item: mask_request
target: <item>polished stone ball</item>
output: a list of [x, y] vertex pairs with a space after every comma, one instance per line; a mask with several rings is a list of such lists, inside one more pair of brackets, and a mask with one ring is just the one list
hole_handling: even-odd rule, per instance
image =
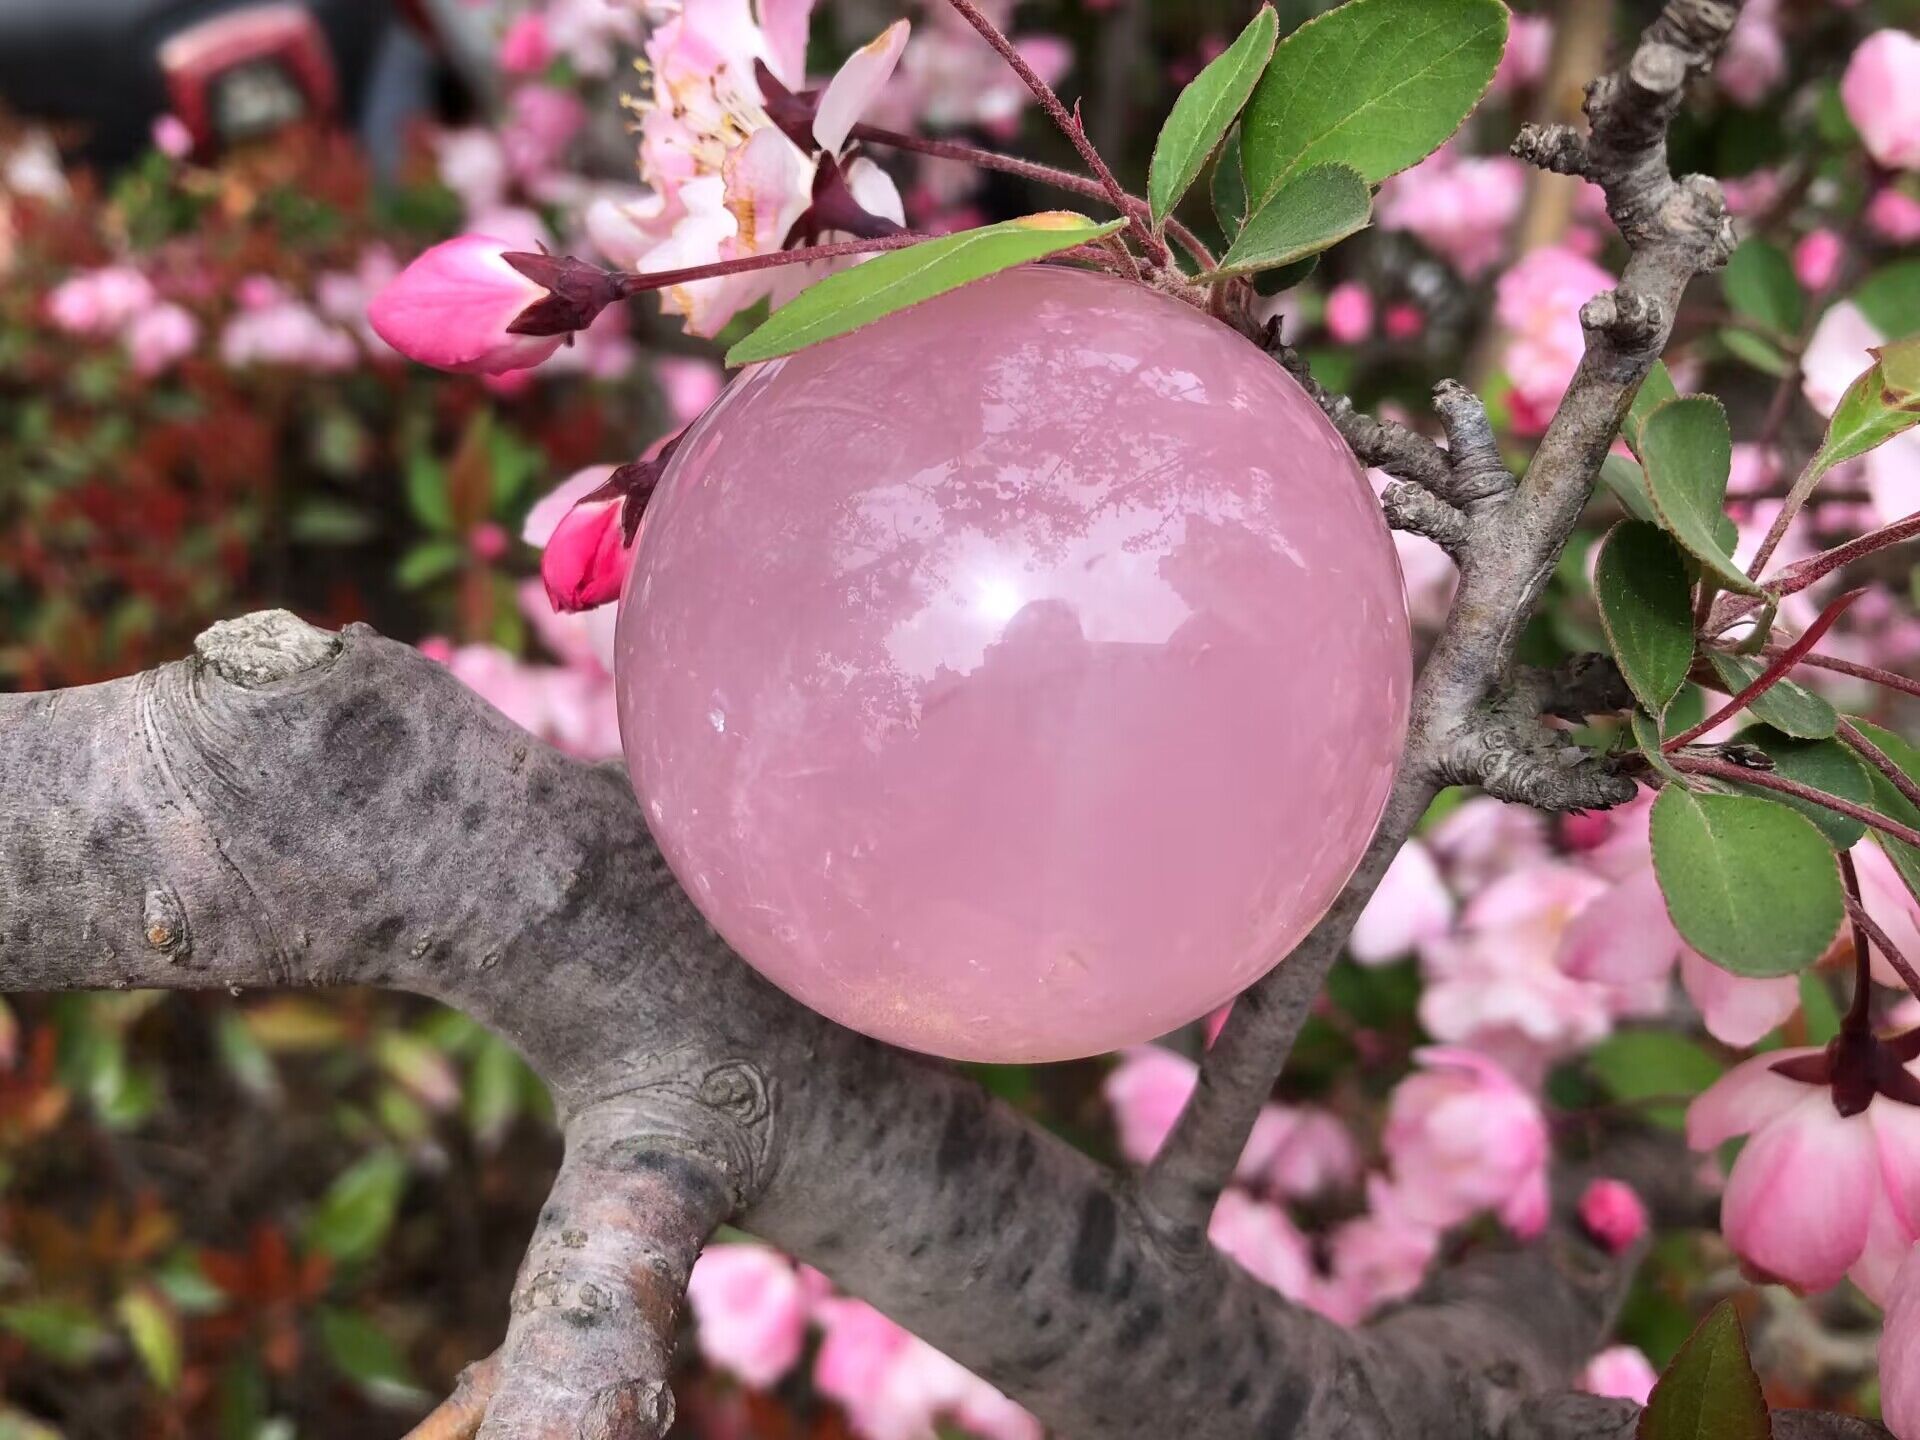
[[1405, 595], [1389, 533], [1363, 472], [1310, 398], [1272, 359], [1221, 323], [1141, 285], [1083, 271], [1041, 266], [1006, 272], [744, 374], [684, 439], [650, 505], [619, 616], [616, 671], [625, 755], [648, 822], [676, 876], [717, 931], [769, 980], [817, 1012], [884, 1041], [963, 1060], [1018, 1062], [1074, 1058], [1144, 1040], [1202, 1016], [1272, 967], [1322, 916], [1359, 860], [1388, 796], [1407, 724], [1411, 663]]

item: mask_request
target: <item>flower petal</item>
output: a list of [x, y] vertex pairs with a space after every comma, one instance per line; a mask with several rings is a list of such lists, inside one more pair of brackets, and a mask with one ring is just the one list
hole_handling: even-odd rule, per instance
[[1687, 1116], [1687, 1141], [1694, 1150], [1710, 1150], [1736, 1136], [1751, 1133], [1787, 1111], [1814, 1092], [1810, 1087], [1772, 1071], [1773, 1064], [1782, 1060], [1822, 1053], [1812, 1046], [1755, 1055], [1729, 1071], [1690, 1104]]
[[1701, 1014], [1709, 1032], [1725, 1044], [1741, 1048], [1751, 1046], [1795, 1013], [1801, 1001], [1797, 977], [1757, 979], [1733, 975], [1688, 948], [1682, 951], [1680, 973], [1683, 987]]
[[859, 117], [871, 104], [891, 76], [906, 45], [910, 27], [906, 20], [896, 21], [872, 41], [849, 57], [821, 94], [812, 130], [816, 141], [827, 154], [838, 155]]
[[1753, 1136], [1735, 1163], [1722, 1206], [1722, 1230], [1737, 1254], [1760, 1271], [1811, 1293], [1838, 1283], [1865, 1250], [1879, 1178], [1873, 1128], [1864, 1115], [1841, 1118], [1826, 1090], [1801, 1087], [1805, 1099]]

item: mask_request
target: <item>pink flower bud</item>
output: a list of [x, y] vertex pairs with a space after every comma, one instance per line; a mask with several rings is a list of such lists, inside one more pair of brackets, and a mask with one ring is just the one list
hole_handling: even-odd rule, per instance
[[631, 552], [623, 543], [621, 516], [623, 505], [619, 499], [584, 501], [571, 509], [555, 528], [542, 554], [541, 574], [550, 602], [557, 611], [574, 612], [593, 608], [617, 600], [631, 560]]
[[1845, 258], [1845, 245], [1840, 236], [1830, 229], [1820, 228], [1809, 233], [1795, 246], [1792, 258], [1795, 275], [1803, 288], [1814, 293], [1823, 292], [1832, 285]]
[[1425, 317], [1416, 305], [1405, 301], [1388, 306], [1383, 316], [1383, 329], [1388, 338], [1396, 340], [1409, 340], [1418, 337], [1424, 329]]
[[188, 157], [194, 149], [195, 143], [192, 132], [180, 117], [171, 113], [164, 113], [155, 119], [151, 128], [151, 138], [155, 147], [165, 155], [176, 160]]
[[565, 334], [519, 335], [509, 329], [530, 308], [550, 298], [550, 288], [519, 272], [505, 259], [508, 243], [479, 235], [465, 235], [428, 249], [377, 294], [367, 315], [375, 332], [396, 350], [414, 360], [443, 369], [468, 373], [492, 374], [529, 367], [546, 359], [562, 342]]
[[1886, 186], [1879, 191], [1868, 204], [1865, 216], [1868, 224], [1879, 237], [1904, 246], [1920, 240], [1920, 201], [1895, 186]]
[[517, 16], [502, 35], [496, 57], [500, 69], [508, 74], [525, 75], [544, 69], [551, 59], [553, 52], [544, 17], [539, 12], [529, 11]]
[[1870, 36], [1856, 50], [1841, 81], [1841, 98], [1871, 157], [1886, 169], [1920, 169], [1920, 39], [1896, 29], [1883, 29]]
[[1374, 315], [1372, 299], [1364, 286], [1356, 282], [1344, 282], [1329, 292], [1326, 305], [1325, 320], [1331, 338], [1341, 344], [1353, 344], [1365, 339], [1371, 333]]
[[1649, 1222], [1646, 1208], [1634, 1190], [1622, 1181], [1605, 1178], [1591, 1182], [1579, 1201], [1579, 1218], [1584, 1228], [1596, 1241], [1613, 1254], [1622, 1254], [1634, 1245], [1646, 1234]]
[[1635, 1347], [1623, 1345], [1603, 1350], [1591, 1360], [1579, 1379], [1579, 1388], [1589, 1394], [1631, 1400], [1644, 1406], [1659, 1376], [1645, 1355]]
[[468, 536], [470, 552], [478, 559], [485, 562], [497, 561], [506, 553], [508, 546], [508, 534], [497, 522], [487, 521], [476, 526]]

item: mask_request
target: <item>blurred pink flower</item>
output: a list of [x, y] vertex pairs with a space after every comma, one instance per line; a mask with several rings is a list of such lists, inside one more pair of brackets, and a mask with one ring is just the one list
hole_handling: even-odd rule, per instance
[[1439, 1248], [1440, 1229], [1409, 1216], [1399, 1192], [1385, 1176], [1374, 1175], [1367, 1183], [1368, 1208], [1365, 1213], [1340, 1225], [1332, 1233], [1329, 1248], [1332, 1277], [1321, 1287], [1322, 1312], [1344, 1324], [1357, 1324], [1378, 1307], [1404, 1298], [1418, 1289]]
[[280, 366], [329, 374], [352, 369], [358, 362], [360, 352], [352, 337], [339, 327], [328, 323], [308, 305], [295, 299], [279, 299], [255, 308], [243, 309], [228, 320], [220, 335], [219, 348], [223, 364], [236, 369], [257, 365]]
[[605, 759], [621, 754], [613, 684], [605, 674], [580, 668], [529, 664], [518, 660], [497, 646], [478, 644], [456, 647], [444, 641], [428, 641], [419, 646], [429, 657], [447, 665], [453, 674], [520, 727], [568, 753], [584, 759]]
[[644, 12], [660, 8], [656, 0], [636, 5], [632, 0], [545, 0], [542, 10], [548, 42], [555, 53], [566, 57], [575, 70], [590, 77], [611, 75], [622, 52], [639, 46]]
[[[914, 43], [902, 58], [898, 78], [878, 99], [874, 122], [888, 128], [949, 130], [978, 126], [1005, 137], [1033, 98], [1021, 79], [990, 49], [959, 13], [943, 1], [923, 7], [924, 18]], [[1049, 84], [1060, 82], [1072, 64], [1071, 44], [1051, 35], [1010, 34], [1023, 59]], [[1011, 33], [1013, 4], [1008, 0], [988, 0], [979, 7], [1006, 33]]]
[[1509, 335], [1504, 361], [1511, 385], [1515, 428], [1525, 434], [1541, 434], [1575, 373], [1585, 348], [1580, 313], [1583, 304], [1615, 283], [1611, 274], [1568, 248], [1549, 246], [1532, 251], [1500, 277], [1496, 291], [1496, 318]]
[[[811, 205], [821, 162], [772, 120], [754, 68], [758, 61], [789, 91], [803, 88], [806, 24], [812, 0], [762, 4], [758, 16], [746, 0], [712, 0], [671, 12], [645, 43], [653, 90], [641, 103], [640, 174], [653, 193], [625, 204], [603, 198], [589, 209], [586, 226], [596, 247], [621, 268], [655, 272], [778, 251]], [[838, 157], [853, 125], [883, 88], [906, 47], [908, 26], [901, 20], [852, 55], [818, 96], [811, 134], [803, 137], [827, 157]], [[660, 291], [663, 311], [684, 316], [689, 333], [711, 337], [737, 312], [763, 298], [782, 304], [828, 266], [783, 267], [692, 282]], [[862, 210], [896, 224], [905, 223], [901, 200], [889, 176], [870, 160], [857, 156], [844, 166], [845, 187]]]
[[1418, 305], [1407, 301], [1398, 301], [1387, 306], [1382, 316], [1382, 330], [1386, 338], [1397, 341], [1412, 340], [1421, 335], [1425, 327], [1425, 316]]
[[522, 84], [513, 90], [507, 102], [507, 116], [497, 132], [510, 169], [523, 184], [533, 184], [559, 165], [567, 147], [587, 121], [587, 106], [570, 90], [544, 84]]
[[799, 1360], [806, 1337], [809, 1303], [793, 1261], [770, 1248], [755, 1244], [712, 1244], [702, 1252], [688, 1280], [687, 1295], [697, 1324], [696, 1339], [702, 1356], [751, 1387], [765, 1390], [777, 1384]]
[[1531, 88], [1544, 78], [1551, 55], [1554, 31], [1553, 20], [1547, 16], [1516, 13], [1510, 17], [1507, 44], [1491, 87], [1492, 95], [1507, 95], [1518, 89]]
[[193, 315], [173, 302], [162, 302], [134, 317], [126, 327], [122, 338], [136, 374], [149, 378], [163, 372], [194, 349], [199, 339], [200, 327]]
[[1326, 300], [1325, 321], [1330, 337], [1339, 344], [1355, 344], [1367, 338], [1373, 329], [1374, 309], [1371, 296], [1364, 285], [1354, 281], [1347, 281], [1337, 285], [1329, 292]]
[[55, 287], [45, 302], [46, 315], [56, 327], [73, 335], [102, 336], [117, 332], [156, 302], [154, 287], [141, 271], [128, 265], [111, 265], [77, 274]]
[[820, 1301], [815, 1311], [824, 1333], [813, 1375], [818, 1391], [843, 1405], [853, 1430], [865, 1440], [935, 1440], [937, 1423], [944, 1419], [985, 1440], [1042, 1440], [1040, 1424], [1000, 1392], [862, 1302], [838, 1297]]
[[1424, 837], [1453, 890], [1468, 898], [1509, 871], [1551, 856], [1545, 816], [1530, 807], [1507, 803], [1482, 794], [1466, 800], [1440, 819]]
[[[1823, 415], [1830, 415], [1850, 384], [1875, 362], [1869, 348], [1883, 346], [1888, 339], [1852, 301], [1843, 301], [1827, 310], [1816, 325], [1803, 357], [1803, 393], [1810, 404]], [[1866, 486], [1877, 523], [1891, 523], [1920, 509], [1920, 431], [1910, 430], [1868, 452], [1861, 462]]]
[[155, 148], [168, 157], [177, 160], [185, 159], [192, 153], [194, 142], [191, 131], [180, 117], [170, 112], [159, 116], [153, 121], [150, 134]]
[[717, 399], [726, 382], [724, 371], [712, 361], [693, 357], [671, 356], [654, 361], [652, 369], [666, 400], [669, 411], [677, 426], [684, 426], [696, 419]]
[[1840, 93], [1847, 112], [1874, 161], [1889, 169], [1920, 170], [1920, 39], [1897, 29], [1883, 29], [1868, 37], [1853, 53], [1841, 82]]
[[1483, 1055], [1463, 1049], [1432, 1047], [1415, 1052], [1422, 1069], [1401, 1081], [1393, 1093], [1383, 1139], [1403, 1215], [1442, 1230], [1490, 1209], [1520, 1238], [1532, 1238], [1544, 1229], [1548, 1216], [1547, 1165], [1551, 1154], [1545, 1120], [1536, 1102], [1500, 1065]]
[[1787, 70], [1786, 47], [1778, 26], [1778, 0], [1747, 0], [1714, 73], [1722, 89], [1740, 105], [1751, 108], [1759, 104], [1783, 79]]
[[1659, 1376], [1643, 1352], [1633, 1346], [1621, 1345], [1604, 1350], [1595, 1356], [1584, 1369], [1578, 1382], [1578, 1389], [1593, 1395], [1629, 1400], [1645, 1405]]
[[1527, 170], [1522, 162], [1507, 156], [1476, 156], [1449, 145], [1383, 184], [1376, 214], [1382, 229], [1410, 231], [1469, 280], [1478, 278], [1503, 257], [1511, 224], [1525, 195]]
[[1611, 1253], [1621, 1254], [1639, 1242], [1648, 1232], [1649, 1219], [1646, 1207], [1632, 1187], [1617, 1179], [1601, 1178], [1590, 1183], [1582, 1194], [1578, 1207], [1580, 1221], [1590, 1235]]
[[1920, 1440], [1920, 1246], [1908, 1252], [1891, 1283], [1878, 1354], [1882, 1419], [1897, 1440]]
[[1845, 242], [1839, 234], [1831, 229], [1822, 227], [1811, 231], [1798, 242], [1793, 251], [1792, 258], [1795, 275], [1803, 288], [1816, 294], [1829, 288], [1837, 277], [1846, 256]]
[[1230, 1187], [1222, 1193], [1210, 1221], [1208, 1235], [1213, 1245], [1232, 1258], [1256, 1279], [1294, 1301], [1312, 1305], [1321, 1289], [1309, 1244], [1280, 1206], [1256, 1199], [1242, 1191]]
[[1382, 964], [1414, 953], [1420, 945], [1444, 935], [1451, 926], [1457, 906], [1430, 851], [1420, 839], [1410, 839], [1398, 852], [1353, 928], [1348, 947], [1353, 958], [1362, 964]]
[[373, 299], [368, 313], [371, 326], [389, 346], [412, 359], [438, 368], [469, 373], [494, 374], [531, 367], [550, 356], [563, 343], [564, 335], [513, 335], [507, 328], [531, 306], [549, 297], [549, 289], [516, 270], [503, 256], [515, 250], [513, 242], [470, 233], [435, 246], [418, 257]]
[[1909, 245], [1920, 241], [1920, 201], [1895, 185], [1886, 185], [1877, 192], [1867, 206], [1865, 219], [1876, 235], [1897, 245]]
[[1775, 1071], [1777, 1063], [1823, 1052], [1807, 1048], [1764, 1052], [1737, 1065], [1691, 1103], [1687, 1117], [1688, 1142], [1697, 1151], [1711, 1151], [1738, 1135], [1751, 1136], [1734, 1162], [1722, 1203], [1721, 1230], [1736, 1253], [1757, 1272], [1807, 1292], [1825, 1290], [1847, 1275], [1874, 1300], [1886, 1299], [1895, 1270], [1920, 1233], [1920, 1109], [1877, 1095], [1860, 1114], [1841, 1116], [1829, 1087], [1799, 1082]]
[[528, 10], [513, 18], [502, 35], [496, 53], [496, 62], [502, 71], [511, 75], [528, 75], [544, 69], [553, 57], [553, 45], [547, 34], [545, 18], [538, 10]]

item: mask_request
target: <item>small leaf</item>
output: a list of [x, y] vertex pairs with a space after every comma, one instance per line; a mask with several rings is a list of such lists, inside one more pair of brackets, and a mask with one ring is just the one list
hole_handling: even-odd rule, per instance
[[1811, 822], [1788, 807], [1746, 795], [1696, 794], [1668, 785], [1653, 806], [1651, 832], [1655, 870], [1670, 915], [1681, 936], [1699, 953], [1738, 976], [1769, 977], [1795, 973], [1820, 957], [1836, 934], [1843, 914], [1842, 894], [1833, 854], [1825, 837]]
[[447, 577], [459, 569], [468, 553], [460, 543], [450, 538], [438, 538], [425, 541], [411, 548], [395, 566], [395, 583], [403, 590], [418, 590]]
[[1635, 710], [1630, 717], [1630, 726], [1635, 745], [1652, 769], [1670, 785], [1683, 790], [1687, 788], [1687, 780], [1672, 765], [1662, 748], [1662, 728], [1660, 722], [1642, 711]]
[[1636, 456], [1642, 454], [1642, 435], [1647, 419], [1658, 409], [1669, 401], [1679, 398], [1677, 388], [1664, 361], [1656, 361], [1652, 369], [1637, 391], [1621, 433]]
[[[1773, 760], [1775, 774], [1871, 809], [1873, 805], [1873, 784], [1866, 765], [1841, 743], [1831, 739], [1796, 739], [1766, 724], [1748, 727], [1735, 736], [1736, 741], [1760, 749]], [[1837, 851], [1849, 849], [1863, 838], [1866, 828], [1864, 823], [1817, 804], [1772, 790], [1767, 797], [1800, 811], [1822, 831]], [[1757, 786], [1745, 793], [1759, 794]]]
[[1676, 1129], [1684, 1125], [1685, 1102], [1708, 1089], [1723, 1074], [1723, 1064], [1699, 1044], [1669, 1029], [1619, 1031], [1587, 1053], [1586, 1064], [1613, 1099], [1629, 1104], [1669, 1099], [1682, 1103], [1651, 1107], [1644, 1113], [1656, 1123]]
[[451, 532], [453, 525], [452, 507], [443, 468], [440, 463], [424, 450], [416, 450], [408, 460], [404, 475], [406, 497], [413, 516], [426, 529], [441, 533]]
[[123, 1294], [115, 1309], [153, 1385], [164, 1393], [170, 1393], [178, 1386], [182, 1369], [182, 1349], [179, 1328], [173, 1314], [151, 1291], [134, 1288]]
[[1735, 564], [1723, 543], [1724, 499], [1731, 466], [1732, 447], [1725, 411], [1718, 400], [1708, 396], [1689, 396], [1667, 402], [1651, 413], [1642, 430], [1643, 457], [1650, 496], [1663, 526], [1707, 569], [1714, 582], [1744, 594], [1760, 594], [1759, 587]]
[[1654, 1387], [1636, 1430], [1637, 1440], [1770, 1440], [1772, 1429], [1768, 1408], [1731, 1303], [1723, 1301], [1712, 1311], [1683, 1346]]
[[1724, 326], [1716, 334], [1730, 355], [1756, 371], [1774, 378], [1783, 378], [1792, 373], [1794, 366], [1772, 342], [1750, 331]]
[[1249, 194], [1257, 202], [1272, 194], [1282, 181], [1312, 167], [1337, 162], [1354, 168], [1371, 184], [1416, 164], [1450, 137], [1486, 92], [1503, 54], [1508, 26], [1507, 8], [1497, 0], [1352, 0], [1302, 25], [1280, 42], [1242, 117], [1243, 166]]
[[933, 239], [902, 249], [878, 253], [864, 263], [826, 277], [774, 312], [759, 328], [728, 350], [727, 364], [736, 366], [773, 358], [855, 330], [891, 314], [1000, 271], [1100, 239], [1122, 229], [1124, 220], [1098, 224], [1071, 212], [1048, 212]]
[[1229, 244], [1236, 237], [1245, 219], [1248, 198], [1242, 170], [1240, 132], [1237, 126], [1228, 137], [1217, 158], [1211, 179], [1210, 196], [1216, 218]]
[[1323, 165], [1299, 174], [1282, 184], [1247, 220], [1217, 269], [1198, 278], [1210, 281], [1287, 266], [1323, 250], [1366, 227], [1370, 216], [1371, 194], [1359, 173], [1343, 165]]
[[1761, 239], [1749, 239], [1735, 248], [1722, 276], [1723, 289], [1734, 312], [1781, 336], [1796, 336], [1804, 323], [1805, 301], [1788, 255], [1778, 247]]
[[1871, 323], [1885, 336], [1908, 336], [1920, 330], [1920, 260], [1904, 260], [1881, 267], [1870, 274], [1854, 291], [1853, 300]]
[[383, 1151], [368, 1156], [338, 1176], [308, 1220], [304, 1232], [305, 1245], [342, 1263], [363, 1259], [377, 1252], [391, 1228], [407, 1178], [404, 1162], [394, 1153]]
[[[1790, 680], [1781, 679], [1748, 703], [1747, 709], [1760, 720], [1787, 735], [1802, 739], [1821, 739], [1833, 735], [1837, 722], [1837, 715], [1832, 706], [1819, 696]], [[1760, 678], [1765, 668], [1761, 661], [1714, 651], [1710, 656], [1714, 670], [1732, 697]]]
[[1154, 224], [1161, 225], [1193, 183], [1240, 114], [1274, 51], [1279, 23], [1271, 4], [1264, 4], [1233, 44], [1216, 58], [1180, 93], [1158, 137], [1150, 164], [1148, 193]]
[[1661, 714], [1685, 681], [1695, 656], [1690, 583], [1684, 558], [1672, 539], [1654, 524], [1636, 520], [1618, 523], [1602, 541], [1595, 567], [1595, 594], [1608, 643], [1633, 693], [1650, 712]]
[[1875, 350], [1876, 363], [1853, 381], [1834, 409], [1823, 444], [1809, 466], [1822, 473], [1836, 465], [1862, 455], [1920, 423], [1920, 337], [1914, 337]]
[[398, 1347], [369, 1317], [328, 1305], [317, 1310], [316, 1318], [322, 1346], [335, 1370], [376, 1402], [403, 1408], [412, 1408], [423, 1404], [428, 1397], [411, 1374]]
[[30, 1299], [0, 1306], [0, 1332], [12, 1335], [43, 1356], [63, 1365], [79, 1366], [95, 1358], [110, 1344], [110, 1334], [85, 1307], [75, 1303], [56, 1299]]
[[1658, 517], [1647, 489], [1644, 471], [1640, 465], [1626, 457], [1610, 454], [1603, 460], [1599, 479], [1611, 491], [1633, 518], [1658, 524]]

